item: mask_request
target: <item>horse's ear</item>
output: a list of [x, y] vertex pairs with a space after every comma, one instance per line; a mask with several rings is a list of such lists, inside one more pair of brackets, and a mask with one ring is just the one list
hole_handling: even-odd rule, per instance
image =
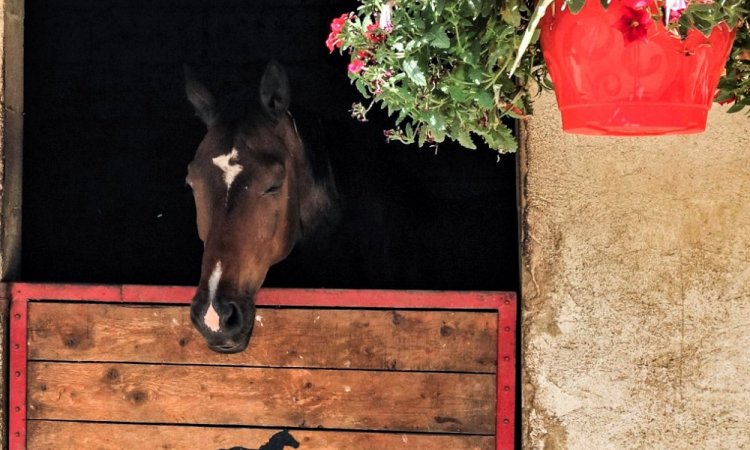
[[284, 69], [277, 61], [270, 61], [266, 67], [261, 80], [259, 94], [264, 111], [277, 121], [287, 112], [290, 102], [290, 88], [288, 78]]
[[196, 114], [200, 117], [207, 126], [211, 124], [214, 117], [215, 101], [214, 97], [208, 89], [203, 84], [199, 82], [193, 70], [188, 66], [184, 64], [185, 85], [186, 93], [189, 100], [196, 110]]

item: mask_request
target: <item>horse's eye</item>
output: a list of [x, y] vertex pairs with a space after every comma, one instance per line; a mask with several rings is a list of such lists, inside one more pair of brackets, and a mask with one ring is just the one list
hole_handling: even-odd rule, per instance
[[269, 195], [273, 194], [278, 193], [281, 187], [281, 183], [276, 183], [267, 188], [263, 193], [263, 195]]

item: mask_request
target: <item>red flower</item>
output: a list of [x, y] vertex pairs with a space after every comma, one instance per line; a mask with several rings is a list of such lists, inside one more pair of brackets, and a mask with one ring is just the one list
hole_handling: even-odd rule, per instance
[[373, 43], [379, 43], [385, 41], [386, 37], [387, 37], [385, 33], [380, 29], [378, 24], [371, 24], [367, 26], [367, 31], [364, 33], [365, 37]]
[[364, 50], [357, 50], [357, 57], [362, 60], [365, 61], [371, 58], [372, 58], [373, 54], [368, 51]]
[[349, 17], [349, 13], [343, 13], [340, 17], [333, 19], [330, 25], [330, 29], [332, 33], [339, 34], [342, 30], [344, 25]]
[[362, 60], [358, 59], [353, 60], [348, 66], [348, 71], [353, 74], [357, 74], [362, 71], [365, 67], [365, 63]]
[[333, 53], [334, 49], [337, 48], [341, 48], [343, 44], [343, 39], [339, 38], [337, 34], [331, 32], [328, 37], [326, 41], [326, 45], [331, 53]]
[[651, 26], [653, 21], [648, 11], [644, 9], [636, 9], [625, 7], [622, 10], [622, 16], [614, 26], [623, 33], [625, 43], [631, 43], [637, 41], [647, 41], [648, 28]]
[[330, 25], [331, 32], [330, 32], [326, 41], [326, 46], [332, 54], [335, 48], [341, 48], [343, 44], [343, 40], [339, 36], [342, 31], [345, 24], [348, 20], [351, 14], [348, 13], [343, 13], [340, 17], [333, 19]]
[[731, 97], [721, 101], [717, 102], [721, 105], [725, 105], [730, 103], [734, 103], [736, 100], [736, 98], [735, 97]]

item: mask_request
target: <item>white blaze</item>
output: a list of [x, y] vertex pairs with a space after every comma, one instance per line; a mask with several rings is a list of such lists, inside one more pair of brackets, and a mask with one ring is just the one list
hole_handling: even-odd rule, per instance
[[214, 309], [213, 304], [222, 274], [222, 269], [221, 262], [218, 260], [208, 282], [209, 295], [208, 304], [208, 308], [204, 317], [204, 322], [207, 327], [214, 332], [218, 332], [220, 329], [220, 319], [216, 310]]
[[212, 158], [213, 164], [223, 171], [223, 178], [227, 186], [228, 190], [236, 178], [243, 170], [243, 166], [237, 162], [239, 156], [236, 148], [233, 148], [229, 153]]

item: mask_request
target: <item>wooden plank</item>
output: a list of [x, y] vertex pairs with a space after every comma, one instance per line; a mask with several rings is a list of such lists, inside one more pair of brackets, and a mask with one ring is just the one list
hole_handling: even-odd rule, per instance
[[[28, 450], [71, 448], [106, 450], [137, 449], [208, 450], [228, 449], [237, 446], [256, 450], [280, 430], [179, 426], [157, 426], [38, 421], [29, 421]], [[381, 450], [385, 449], [424, 450], [446, 449], [455, 450], [494, 450], [494, 440], [493, 436], [408, 434], [396, 433], [369, 433], [307, 430], [293, 430], [289, 433], [298, 441], [300, 450]]]
[[109, 363], [63, 363], [31, 362], [28, 371], [28, 418], [173, 424], [209, 424], [323, 428], [354, 430], [425, 431], [476, 434], [495, 434], [495, 375], [441, 373], [248, 368], [205, 366], [169, 366]]
[[199, 334], [192, 328], [187, 306], [146, 307], [99, 304], [43, 303], [31, 302], [29, 310], [29, 358], [37, 360], [145, 362], [190, 363], [224, 365], [441, 371], [495, 373], [497, 361], [497, 314], [459, 311], [441, 311], [293, 309], [259, 308], [254, 334], [249, 349], [239, 354], [223, 355], [210, 351]]

